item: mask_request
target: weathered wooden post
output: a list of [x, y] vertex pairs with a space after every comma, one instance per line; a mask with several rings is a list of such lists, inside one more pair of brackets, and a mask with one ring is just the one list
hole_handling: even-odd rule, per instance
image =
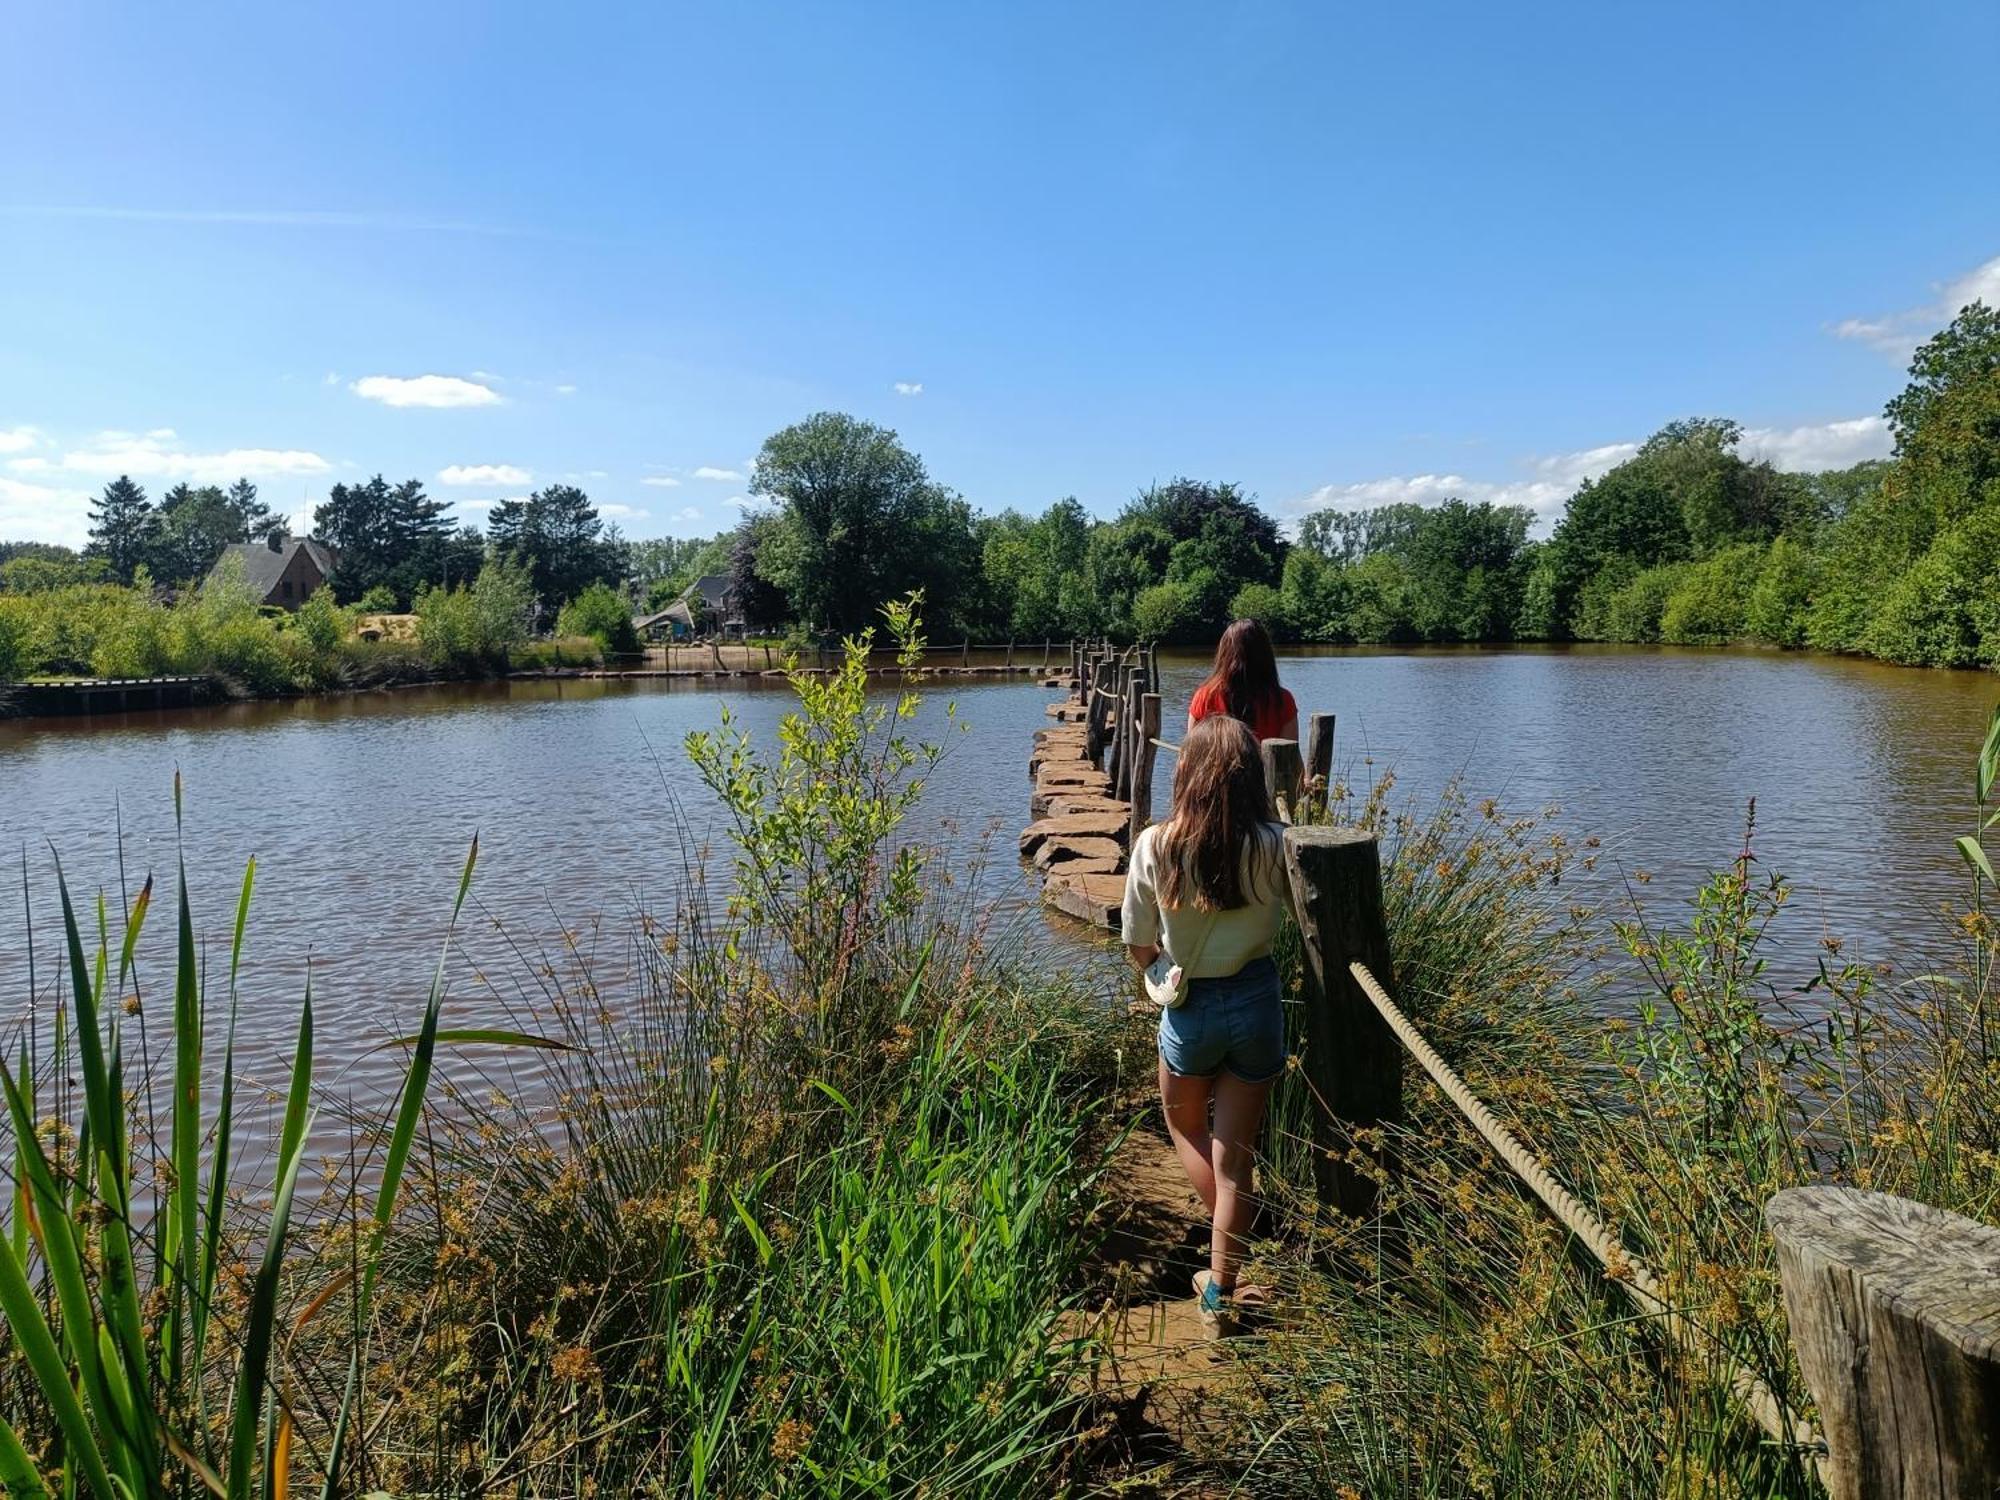
[[1315, 1185], [1321, 1204], [1355, 1217], [1368, 1213], [1377, 1194], [1374, 1178], [1348, 1159], [1357, 1133], [1402, 1120], [1402, 1051], [1394, 1035], [1349, 971], [1350, 962], [1361, 961], [1393, 996], [1395, 985], [1383, 903], [1377, 835], [1355, 827], [1314, 826], [1288, 828], [1284, 835], [1286, 863], [1307, 960], [1304, 992], [1307, 1048], [1302, 1068], [1312, 1093]]
[[1158, 749], [1156, 742], [1160, 732], [1161, 706], [1159, 694], [1149, 692], [1139, 695], [1137, 720], [1139, 740], [1134, 765], [1128, 825], [1128, 851], [1136, 847], [1140, 834], [1151, 821], [1152, 782]]
[[1114, 695], [1110, 710], [1113, 720], [1111, 727], [1111, 747], [1108, 768], [1112, 797], [1122, 797], [1129, 758], [1128, 733], [1131, 722], [1126, 710], [1133, 670], [1130, 661], [1121, 661], [1116, 671], [1113, 690]]
[[1947, 1211], [1894, 1196], [1834, 1185], [1781, 1190], [1767, 1204], [1792, 1339], [1802, 1372], [1816, 1399], [1829, 1454], [1819, 1472], [1833, 1500], [1946, 1500], [2000, 1494], [2000, 1230]]
[[1313, 779], [1314, 789], [1310, 794], [1310, 806], [1322, 812], [1329, 804], [1335, 728], [1335, 714], [1315, 712], [1310, 715], [1305, 762], [1306, 773]]
[[1050, 663], [1052, 648], [1052, 638], [1045, 637], [1044, 648], [1041, 665], [1041, 673], [1046, 676]]
[[1266, 782], [1282, 822], [1291, 823], [1300, 821], [1299, 793], [1303, 775], [1303, 766], [1297, 741], [1282, 739], [1270, 739], [1262, 742], [1261, 747]]
[[1014, 661], [1014, 652], [1015, 646], [1014, 639], [1010, 636], [1006, 650], [1005, 669], [1011, 671]]
[[1135, 668], [1130, 677], [1121, 707], [1121, 715], [1125, 727], [1125, 751], [1119, 796], [1129, 803], [1133, 799], [1137, 778], [1137, 767], [1145, 749], [1141, 713], [1145, 690], [1143, 672]]
[[1093, 766], [1098, 765], [1104, 748], [1108, 698], [1107, 692], [1100, 689], [1101, 683], [1110, 676], [1107, 656], [1100, 652], [1092, 661], [1088, 674], [1089, 682], [1086, 711], [1086, 744], [1087, 758]]

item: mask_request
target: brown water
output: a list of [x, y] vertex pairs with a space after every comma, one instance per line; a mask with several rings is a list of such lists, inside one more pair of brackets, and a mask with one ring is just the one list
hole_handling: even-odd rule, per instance
[[[79, 720], [0, 722], [0, 842], [28, 868], [37, 977], [45, 993], [57, 961], [51, 842], [78, 892], [120, 892], [119, 821], [129, 890], [154, 871], [170, 898], [175, 846], [171, 777], [186, 778], [186, 857], [209, 971], [221, 974], [244, 858], [260, 862], [245, 974], [244, 1066], [252, 1075], [279, 1076], [310, 954], [329, 1072], [383, 1037], [407, 1032], [420, 1009], [468, 840], [480, 835], [479, 912], [531, 947], [601, 915], [610, 934], [638, 908], [667, 911], [717, 821], [681, 750], [687, 731], [715, 726], [723, 703], [767, 746], [791, 696], [763, 683], [534, 681]], [[1519, 811], [1559, 802], [1569, 829], [1605, 840], [1604, 888], [1623, 870], [1648, 870], [1656, 905], [1684, 896], [1737, 849], [1746, 799], [1758, 798], [1760, 857], [1796, 880], [1800, 899], [1781, 953], [1804, 965], [1823, 929], [1889, 955], [1931, 936], [1931, 909], [1964, 884], [1950, 841], [1969, 827], [1970, 764], [1999, 685], [1985, 675], [1917, 671], [1828, 658], [1610, 648], [1534, 651], [1324, 652], [1286, 657], [1282, 672], [1303, 708], [1338, 714], [1337, 763], [1357, 783], [1393, 766], [1403, 793], [1425, 806], [1452, 774]], [[949, 696], [972, 729], [955, 741], [916, 816], [917, 833], [942, 839], [966, 896], [1014, 912], [1019, 939], [1073, 955], [1112, 989], [1121, 982], [1102, 942], [1040, 912], [1011, 848], [1026, 814], [1028, 741], [1053, 693], [1020, 680], [941, 683], [924, 713], [934, 727]], [[26, 1008], [29, 947], [18, 889], [0, 908], [0, 1017]], [[166, 899], [149, 926], [144, 976], [155, 989], [169, 973], [173, 903]], [[1193, 658], [1162, 662], [1170, 737], [1203, 665]], [[482, 967], [517, 963], [491, 921], [475, 920], [464, 943]], [[385, 1053], [347, 1075], [357, 1093], [401, 1066]], [[482, 1014], [471, 995], [453, 1001], [462, 1025]]]

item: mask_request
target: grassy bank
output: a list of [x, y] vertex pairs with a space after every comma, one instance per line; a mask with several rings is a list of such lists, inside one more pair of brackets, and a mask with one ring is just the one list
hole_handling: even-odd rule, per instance
[[219, 576], [169, 602], [148, 589], [99, 583], [72, 584], [29, 593], [0, 593], [0, 683], [43, 677], [136, 677], [194, 675], [209, 677], [229, 697], [270, 697], [427, 681], [474, 679], [556, 665], [598, 665], [606, 648], [590, 635], [531, 640], [526, 627], [531, 599], [520, 571], [505, 563], [489, 565], [471, 585], [420, 593], [413, 615], [381, 620], [353, 606], [339, 606], [324, 588], [293, 613], [262, 607], [240, 576]]

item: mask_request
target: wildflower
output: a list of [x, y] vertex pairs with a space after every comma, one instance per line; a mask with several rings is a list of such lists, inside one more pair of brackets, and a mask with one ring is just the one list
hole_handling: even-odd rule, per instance
[[599, 1377], [600, 1369], [593, 1351], [582, 1345], [573, 1345], [557, 1352], [551, 1360], [551, 1372], [559, 1380], [578, 1383], [595, 1380]]
[[813, 1433], [813, 1425], [795, 1418], [786, 1418], [778, 1426], [773, 1435], [771, 1450], [774, 1458], [783, 1463], [790, 1463], [804, 1454], [808, 1447]]

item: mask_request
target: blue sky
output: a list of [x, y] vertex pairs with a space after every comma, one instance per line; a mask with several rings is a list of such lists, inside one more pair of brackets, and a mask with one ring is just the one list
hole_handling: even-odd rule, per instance
[[1558, 508], [1568, 490], [1673, 416], [1732, 415], [1787, 467], [1828, 466], [1887, 450], [1878, 415], [1912, 343], [1977, 292], [2000, 302], [2000, 114], [1992, 106], [2000, 8], [1981, 4], [1377, 5], [1194, 4], [375, 5], [31, 5], [11, 12], [0, 102], [0, 536], [80, 540], [85, 496], [122, 468], [150, 487], [250, 472], [280, 507], [297, 507], [342, 478], [419, 475], [475, 520], [492, 501], [556, 479], [581, 483], [632, 536], [711, 533], [733, 522], [762, 437], [813, 410], [837, 407], [888, 424], [979, 508], [1040, 508], [1066, 493], [1109, 515], [1145, 483], [1179, 474], [1240, 481], [1275, 511], [1458, 493]]

